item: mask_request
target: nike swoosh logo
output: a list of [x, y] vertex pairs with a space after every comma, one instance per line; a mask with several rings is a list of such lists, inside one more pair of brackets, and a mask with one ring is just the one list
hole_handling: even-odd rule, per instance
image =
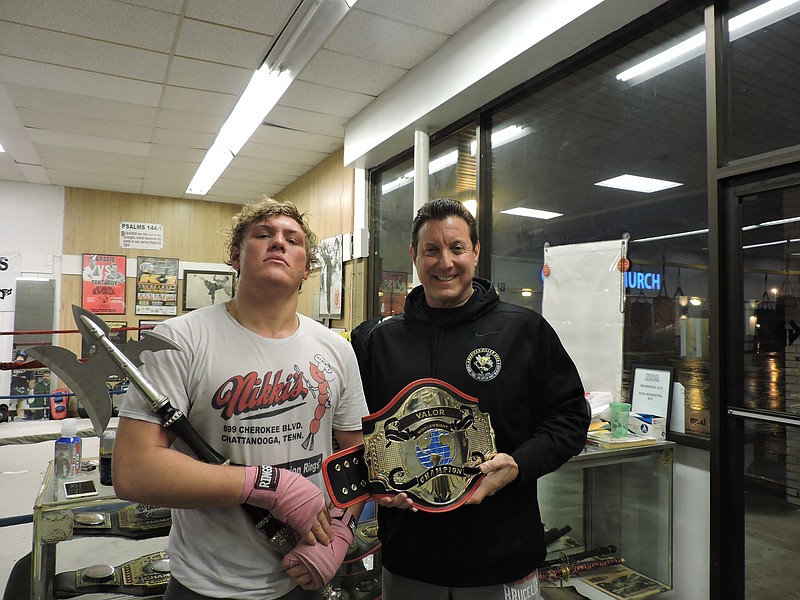
[[477, 337], [482, 337], [494, 334], [501, 333], [500, 331], [496, 331], [480, 332], [477, 331], [473, 334]]

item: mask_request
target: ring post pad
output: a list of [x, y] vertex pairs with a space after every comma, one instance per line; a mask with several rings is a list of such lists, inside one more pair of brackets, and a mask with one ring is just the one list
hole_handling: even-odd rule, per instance
[[364, 444], [335, 453], [323, 461], [323, 474], [332, 502], [337, 506], [345, 508], [369, 498], [391, 496], [405, 491], [419, 510], [430, 512], [449, 511], [464, 503], [476, 489], [480, 479], [479, 465], [496, 453], [495, 439], [489, 416], [478, 408], [478, 400], [461, 392], [452, 385], [438, 379], [428, 378], [412, 382], [397, 394], [386, 407], [363, 419]]

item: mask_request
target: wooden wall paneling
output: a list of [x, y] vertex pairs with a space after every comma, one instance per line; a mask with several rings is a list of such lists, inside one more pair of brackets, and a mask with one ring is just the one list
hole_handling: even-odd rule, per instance
[[[343, 149], [339, 149], [303, 176], [274, 196], [278, 199], [287, 199], [295, 203], [301, 211], [308, 211], [311, 228], [320, 239], [352, 232], [353, 214], [354, 170], [343, 166]], [[366, 279], [364, 279], [365, 269], [355, 269], [352, 262], [345, 264], [343, 275], [344, 287], [342, 319], [333, 319], [332, 326], [350, 329], [365, 319], [363, 309], [365, 302]], [[313, 314], [313, 303], [315, 295], [319, 293], [319, 272], [317, 269], [304, 286], [298, 305], [298, 311], [309, 316]]]
[[[175, 258], [183, 261], [225, 264], [224, 237], [218, 232], [231, 224], [232, 217], [240, 210], [241, 205], [74, 188], [65, 188], [64, 255], [81, 255], [85, 253], [99, 253], [121, 255], [131, 258], [139, 256], [153, 256]], [[121, 221], [160, 223], [164, 228], [164, 246], [162, 250], [126, 249], [119, 248], [119, 227]], [[75, 329], [71, 306], [81, 304], [81, 275], [64, 275], [61, 282], [58, 329]], [[129, 327], [137, 327], [140, 320], [160, 320], [166, 317], [135, 315], [136, 273], [128, 271], [126, 285], [126, 314], [102, 316], [105, 320], [127, 321]], [[64, 333], [56, 343], [80, 355], [80, 335]], [[178, 311], [181, 315], [183, 283], [180, 279], [178, 289]], [[138, 339], [138, 332], [129, 332], [129, 338]]]

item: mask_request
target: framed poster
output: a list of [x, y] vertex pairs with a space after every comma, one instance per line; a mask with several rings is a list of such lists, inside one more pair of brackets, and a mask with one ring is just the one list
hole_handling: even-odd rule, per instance
[[224, 272], [184, 270], [183, 299], [182, 311], [188, 311], [225, 302], [233, 297], [235, 290], [235, 272]]
[[138, 339], [141, 340], [142, 338], [142, 333], [145, 331], [150, 331], [154, 327], [162, 321], [158, 320], [139, 320], [139, 325], [138, 325], [140, 329], [138, 333]]
[[176, 316], [178, 311], [178, 273], [179, 263], [178, 259], [140, 256], [137, 260], [136, 305], [135, 314], [140, 315], [153, 315]]
[[342, 306], [342, 286], [343, 280], [342, 276], [343, 266], [342, 236], [335, 236], [320, 241], [318, 248], [321, 266], [320, 281], [320, 295], [319, 316], [325, 318], [341, 318]]
[[82, 295], [81, 306], [94, 314], [125, 315], [126, 269], [126, 256], [94, 254], [82, 254]]

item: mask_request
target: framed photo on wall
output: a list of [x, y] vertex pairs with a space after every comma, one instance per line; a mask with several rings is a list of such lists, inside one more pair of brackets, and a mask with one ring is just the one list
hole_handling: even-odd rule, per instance
[[235, 292], [235, 272], [224, 272], [184, 270], [183, 299], [183, 311], [189, 311], [204, 307], [223, 303], [231, 299]]

